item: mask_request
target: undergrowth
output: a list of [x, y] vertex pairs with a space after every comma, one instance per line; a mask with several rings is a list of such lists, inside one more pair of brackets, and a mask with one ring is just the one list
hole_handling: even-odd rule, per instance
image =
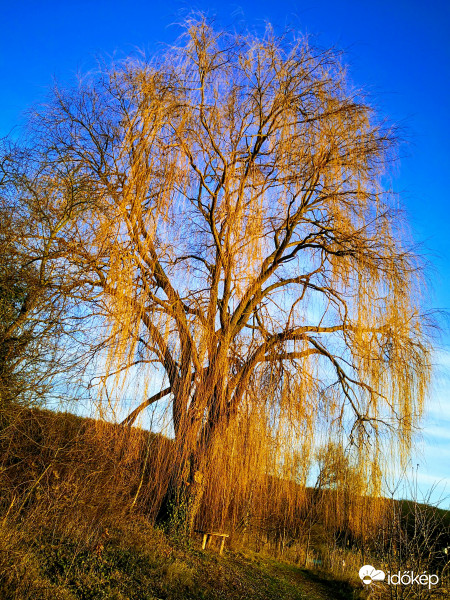
[[346, 582], [333, 582], [292, 565], [249, 552], [234, 552], [228, 549], [222, 557], [213, 550], [204, 552], [200, 550], [200, 539], [182, 545], [161, 530], [150, 525], [145, 519], [130, 516], [129, 520], [115, 526], [98, 530], [95, 536], [86, 537], [86, 531], [72, 532], [69, 537], [50, 529], [37, 531], [21, 529], [20, 524], [4, 522], [0, 530], [0, 599], [7, 600], [178, 600], [186, 599], [239, 600], [250, 598], [262, 600], [325, 600], [363, 597]]

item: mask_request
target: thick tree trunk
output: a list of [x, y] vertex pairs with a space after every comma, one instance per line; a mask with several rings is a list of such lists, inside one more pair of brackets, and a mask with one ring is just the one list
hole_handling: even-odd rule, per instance
[[192, 533], [203, 496], [204, 486], [203, 476], [200, 471], [196, 469], [196, 460], [192, 454], [185, 465], [176, 467], [165, 495], [163, 499], [156, 518], [156, 522], [164, 526], [170, 532], [180, 537], [188, 536]]
[[[170, 483], [157, 515], [157, 522], [162, 524], [166, 527], [186, 536], [191, 534], [195, 526], [196, 519], [202, 503], [205, 485], [203, 470], [207, 456], [211, 448], [218, 426], [228, 414], [223, 408], [228, 404], [223, 397], [218, 398], [216, 393], [212, 393], [207, 404], [209, 411], [209, 418], [207, 424], [202, 424], [201, 419], [192, 414], [186, 414], [184, 419], [178, 417], [176, 431], [176, 445], [175, 462]], [[196, 404], [195, 397], [190, 407]], [[199, 393], [206, 392], [204, 387]]]

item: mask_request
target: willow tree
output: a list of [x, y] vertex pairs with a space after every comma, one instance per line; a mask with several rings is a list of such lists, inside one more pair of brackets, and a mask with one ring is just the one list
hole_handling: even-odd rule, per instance
[[348, 83], [339, 58], [333, 51], [316, 50], [303, 39], [276, 38], [270, 29], [261, 38], [218, 31], [202, 20], [188, 22], [180, 43], [152, 61], [132, 59], [101, 69], [81, 80], [74, 90], [56, 90], [49, 102], [33, 119], [35, 149], [49, 179], [62, 182], [59, 202], [78, 206], [71, 230], [54, 239], [83, 300], [93, 305], [109, 328], [102, 347], [108, 349], [103, 381], [112, 376], [117, 384], [141, 365], [140, 375], [147, 382], [158, 365], [162, 390], [149, 398], [136, 398], [136, 407], [122, 422], [130, 426], [145, 408], [162, 400], [169, 402], [175, 443], [170, 467], [172, 484], [199, 487], [199, 470], [206, 479], [238, 486], [254, 468], [282, 480], [305, 478], [316, 435], [325, 433], [361, 450], [360, 468], [374, 487], [380, 479], [381, 444], [402, 456], [408, 450], [413, 429], [420, 417], [429, 374], [428, 348], [421, 308], [421, 267], [409, 244], [403, 218], [392, 195], [383, 186], [385, 170], [393, 155], [393, 134]]

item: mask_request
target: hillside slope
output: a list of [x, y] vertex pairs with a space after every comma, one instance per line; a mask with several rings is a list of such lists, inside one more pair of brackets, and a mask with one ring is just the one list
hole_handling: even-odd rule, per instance
[[186, 546], [155, 529], [142, 519], [137, 518], [112, 529], [107, 528], [90, 540], [85, 531], [74, 531], [63, 539], [55, 537], [51, 530], [25, 531], [3, 525], [0, 529], [0, 599], [7, 600], [177, 600], [185, 599], [202, 600], [338, 600], [362, 598], [360, 589], [353, 589], [349, 583], [329, 580], [323, 576], [264, 556], [226, 550], [222, 557], [214, 549], [203, 551], [196, 540]]

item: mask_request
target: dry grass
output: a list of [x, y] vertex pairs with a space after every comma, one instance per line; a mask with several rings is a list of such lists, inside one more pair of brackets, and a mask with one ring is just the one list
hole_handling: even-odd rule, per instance
[[197, 544], [189, 549], [179, 547], [145, 521], [138, 519], [105, 532], [102, 542], [93, 546], [80, 536], [58, 540], [43, 529], [37, 537], [27, 537], [27, 550], [19, 543], [17, 530], [0, 529], [1, 564], [0, 591], [2, 600], [96, 600], [102, 598], [121, 600], [185, 599], [238, 600], [244, 597], [260, 600], [332, 600], [357, 598], [348, 583], [332, 581], [285, 563], [253, 554], [228, 551], [221, 557], [215, 552], [200, 552]]
[[[231, 533], [223, 559], [215, 550], [200, 553], [200, 537], [192, 537], [176, 528], [154, 528], [155, 497], [161, 483], [152, 469], [153, 455], [171, 457], [172, 442], [141, 430], [123, 428], [67, 414], [23, 409], [10, 417], [0, 436], [2, 456], [0, 478], [1, 502], [0, 525], [0, 596], [6, 600], [34, 600], [55, 598], [78, 600], [104, 598], [141, 600], [195, 598], [235, 599], [245, 597], [264, 600], [306, 598], [328, 599], [358, 597], [362, 589], [356, 573], [368, 556], [337, 541], [341, 503], [357, 502], [341, 490], [291, 490], [284, 500], [274, 492], [273, 479], [260, 480], [256, 507], [266, 498], [264, 519], [252, 509], [251, 495], [235, 499], [234, 513], [211, 521]], [[287, 501], [296, 494], [306, 493], [303, 499], [310, 512], [284, 511]], [[207, 524], [211, 514], [206, 492], [199, 511]], [[365, 537], [356, 535], [349, 525], [345, 531], [349, 539], [363, 544]]]

